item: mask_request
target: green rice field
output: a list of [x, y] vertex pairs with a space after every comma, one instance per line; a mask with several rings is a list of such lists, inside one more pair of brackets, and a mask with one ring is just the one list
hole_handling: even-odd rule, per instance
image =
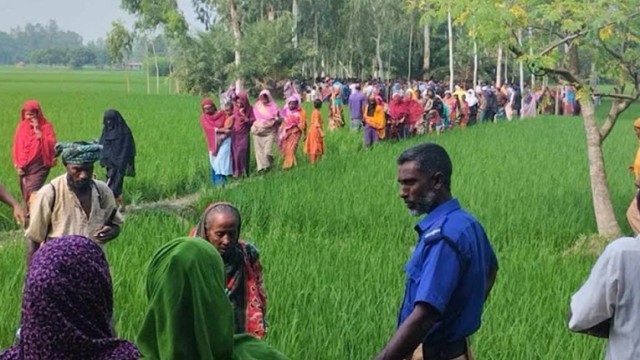
[[[129, 202], [148, 202], [200, 192], [199, 203], [176, 213], [154, 209], [128, 214], [122, 234], [107, 247], [114, 281], [116, 327], [120, 335], [134, 340], [146, 308], [144, 286], [146, 265], [156, 249], [169, 240], [186, 234], [208, 202], [223, 200], [234, 202], [244, 215], [243, 237], [255, 242], [261, 250], [268, 296], [269, 342], [293, 359], [372, 359], [393, 333], [405, 282], [403, 268], [417, 239], [413, 227], [417, 219], [411, 216], [398, 196], [395, 159], [406, 147], [426, 141], [436, 141], [447, 148], [454, 163], [453, 194], [484, 224], [501, 264], [497, 281], [484, 313], [482, 329], [471, 339], [477, 359], [602, 359], [605, 341], [568, 332], [565, 325], [569, 298], [587, 277], [595, 256], [569, 251], [581, 237], [595, 233], [589, 183], [584, 132], [580, 117], [542, 117], [531, 120], [481, 125], [436, 136], [425, 136], [398, 143], [384, 143], [370, 151], [363, 150], [361, 136], [342, 130], [326, 134], [327, 154], [317, 166], [310, 166], [300, 151], [299, 167], [239, 181], [224, 189], [211, 189], [209, 183], [205, 140], [198, 121], [200, 97], [169, 94], [163, 79], [163, 95], [147, 95], [143, 74], [134, 75], [131, 94], [127, 94], [122, 73], [0, 68], [0, 181], [18, 196], [17, 176], [11, 162], [11, 143], [23, 101], [32, 98], [40, 100], [45, 116], [53, 123], [60, 141], [99, 138], [104, 110], [112, 107], [121, 111], [136, 137], [138, 178], [126, 180], [125, 199]], [[12, 344], [19, 321], [21, 294], [24, 275], [24, 245], [19, 232], [0, 232], [0, 349]], [[624, 214], [633, 193], [633, 180], [626, 167], [632, 162], [638, 144], [630, 125], [640, 107], [633, 106], [624, 114], [605, 145], [605, 157], [613, 202], [624, 232], [630, 232]], [[0, 208], [0, 230], [14, 230], [7, 206]], [[598, 111], [606, 113], [606, 103]], [[58, 165], [55, 175], [64, 171]]]

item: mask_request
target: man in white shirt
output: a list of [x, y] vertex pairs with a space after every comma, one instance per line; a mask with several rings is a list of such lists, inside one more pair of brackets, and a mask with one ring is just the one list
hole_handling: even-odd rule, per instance
[[612, 360], [640, 359], [640, 238], [625, 237], [615, 240], [608, 245], [596, 262], [587, 280], [580, 289], [573, 295], [571, 300], [568, 326], [570, 330], [608, 339], [608, 344], [605, 359]]

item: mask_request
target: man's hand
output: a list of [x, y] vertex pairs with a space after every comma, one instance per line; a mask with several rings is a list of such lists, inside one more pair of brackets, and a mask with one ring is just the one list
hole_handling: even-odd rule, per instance
[[13, 214], [16, 221], [19, 225], [24, 225], [25, 223], [25, 212], [23, 208], [19, 204], [15, 204], [13, 207]]
[[115, 238], [119, 235], [120, 231], [120, 230], [119, 226], [115, 225], [105, 225], [99, 229], [94, 233], [94, 237], [99, 241], [102, 243], [106, 243]]
[[419, 346], [424, 337], [435, 322], [439, 315], [436, 309], [426, 303], [417, 303], [410, 315], [396, 331], [392, 338], [387, 345], [373, 360], [397, 360], [404, 359], [411, 356], [416, 348]]

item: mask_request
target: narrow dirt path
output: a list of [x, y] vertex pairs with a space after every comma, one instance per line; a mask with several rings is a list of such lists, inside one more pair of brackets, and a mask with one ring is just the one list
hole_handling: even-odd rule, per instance
[[[198, 192], [170, 199], [165, 199], [157, 201], [145, 202], [138, 204], [127, 205], [123, 214], [125, 217], [146, 211], [159, 210], [174, 215], [187, 224], [189, 222], [184, 215], [184, 211], [198, 202], [203, 193], [202, 190]], [[9, 231], [0, 231], [0, 250], [10, 243], [23, 239], [23, 230], [11, 230]], [[226, 189], [237, 187], [240, 183], [259, 181], [263, 179], [262, 177], [253, 177], [239, 181], [234, 181], [225, 186]]]
[[188, 195], [184, 196], [173, 199], [166, 199], [158, 201], [152, 202], [144, 202], [139, 204], [133, 205], [127, 205], [125, 209], [125, 214], [130, 214], [142, 211], [149, 210], [159, 209], [164, 210], [180, 210], [184, 208], [193, 205], [199, 200], [201, 193], [195, 193]]

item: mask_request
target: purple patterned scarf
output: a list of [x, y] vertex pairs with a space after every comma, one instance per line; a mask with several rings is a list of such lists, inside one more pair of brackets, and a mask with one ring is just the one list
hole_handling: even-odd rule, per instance
[[140, 359], [141, 355], [135, 345], [129, 342], [115, 338], [110, 326], [113, 313], [113, 302], [112, 283], [107, 260], [102, 250], [89, 239], [79, 236], [69, 236], [51, 240], [43, 245], [34, 256], [25, 283], [22, 306], [21, 337], [19, 343], [0, 356], [0, 360], [73, 359], [117, 360]]

